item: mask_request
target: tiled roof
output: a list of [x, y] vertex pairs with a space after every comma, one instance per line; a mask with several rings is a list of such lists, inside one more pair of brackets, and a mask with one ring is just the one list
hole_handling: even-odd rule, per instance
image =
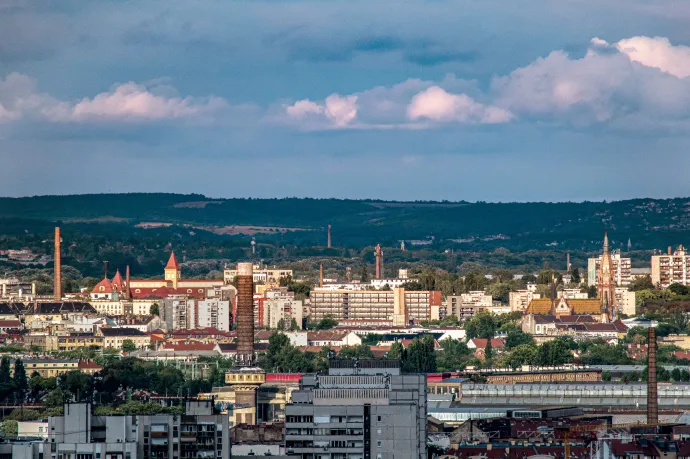
[[179, 265], [175, 256], [174, 251], [172, 251], [170, 257], [166, 266], [165, 267], [166, 271], [168, 269], [173, 269], [180, 270], [180, 265]]
[[[470, 340], [478, 349], [482, 349], [486, 348], [487, 344], [487, 339], [481, 338], [475, 338]], [[492, 348], [503, 348], [505, 343], [501, 340], [496, 338], [492, 338], [491, 341]]]
[[196, 343], [192, 343], [188, 344], [166, 344], [162, 350], [183, 351], [211, 351], [215, 348], [215, 344], [211, 343], [212, 344]]
[[[573, 315], [599, 314], [601, 311], [600, 303], [598, 299], [560, 299], [556, 302], [564, 301], [569, 307]], [[532, 299], [529, 304], [526, 311], [527, 314], [538, 314], [543, 315], [550, 314], [552, 310], [551, 298], [539, 298], [537, 299]]]
[[102, 293], [100, 294], [107, 293], [112, 293], [113, 291], [113, 287], [111, 281], [106, 278], [102, 279], [98, 284], [96, 284], [92, 290], [92, 293], [97, 293], [95, 294]]
[[550, 298], [536, 298], [531, 300], [526, 310], [526, 314], [533, 314], [546, 315], [550, 313], [552, 308], [552, 302]]
[[102, 369], [102, 367], [94, 362], [95, 361], [87, 360], [80, 360], [78, 366], [80, 368], [98, 369], [98, 370]]
[[19, 320], [14, 321], [12, 320], [8, 320], [6, 321], [0, 321], [0, 327], [5, 328], [21, 328], [22, 324]]
[[119, 271], [120, 270], [117, 270], [115, 275], [111, 282], [112, 288], [116, 290], [122, 290], [124, 283], [123, 279]]
[[137, 329], [133, 328], [123, 327], [125, 328], [118, 328], [102, 327], [99, 329], [104, 336], [148, 336], [147, 334]]
[[307, 341], [338, 341], [343, 339], [351, 332], [342, 330], [321, 330], [317, 331], [307, 331]]

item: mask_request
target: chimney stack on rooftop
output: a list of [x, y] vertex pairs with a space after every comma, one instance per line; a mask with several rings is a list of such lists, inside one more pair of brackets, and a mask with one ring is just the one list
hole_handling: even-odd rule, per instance
[[327, 248], [331, 248], [332, 247], [331, 230], [331, 226], [329, 223], [328, 228], [327, 244]]

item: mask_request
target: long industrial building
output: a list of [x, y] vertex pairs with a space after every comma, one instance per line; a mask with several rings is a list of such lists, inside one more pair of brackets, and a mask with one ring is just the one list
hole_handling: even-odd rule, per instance
[[[594, 407], [609, 406], [633, 408], [645, 408], [647, 401], [647, 385], [643, 383], [632, 384], [610, 383], [544, 384], [484, 384], [466, 383], [461, 385], [461, 392], [456, 400], [462, 405], [488, 406], [492, 405], [509, 406], [573, 406]], [[690, 384], [662, 384], [658, 385], [658, 408], [690, 408]]]
[[318, 288], [311, 291], [311, 320], [316, 321], [329, 317], [339, 321], [384, 322], [390, 322], [397, 326], [407, 325], [412, 321], [416, 322], [429, 320], [431, 316], [431, 306], [441, 306], [441, 291], [408, 291], [403, 288], [395, 288], [391, 290], [362, 291], [344, 290], [330, 290]]

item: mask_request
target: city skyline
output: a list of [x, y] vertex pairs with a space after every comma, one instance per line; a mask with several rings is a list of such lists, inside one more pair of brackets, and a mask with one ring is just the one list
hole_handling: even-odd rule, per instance
[[328, 2], [276, 1], [231, 4], [170, 2], [141, 6], [101, 1], [74, 1], [46, 6], [38, 2], [0, 1], [0, 146], [0, 168], [6, 172], [0, 196], [139, 191], [197, 193], [220, 197], [271, 197], [294, 196], [411, 200], [526, 201], [592, 201], [690, 195], [684, 173], [690, 161], [685, 153], [690, 86], [690, 37], [684, 27], [690, 17], [690, 7], [680, 2], [610, 1], [594, 6], [578, 0], [555, 3], [536, 1], [506, 5], [490, 2], [409, 2], [392, 8], [392, 2], [357, 2], [346, 5]]

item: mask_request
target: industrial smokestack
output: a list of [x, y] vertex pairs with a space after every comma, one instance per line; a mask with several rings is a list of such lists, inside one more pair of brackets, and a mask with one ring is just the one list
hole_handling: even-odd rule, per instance
[[328, 227], [327, 244], [327, 248], [331, 248], [332, 247], [331, 230], [331, 226], [329, 223]]
[[375, 275], [376, 279], [382, 279], [383, 273], [383, 253], [381, 249], [380, 245], [377, 244], [375, 252], [376, 261], [375, 264]]
[[54, 296], [57, 301], [60, 301], [62, 297], [61, 280], [61, 241], [60, 228], [55, 226], [55, 233], [54, 240], [55, 238], [54, 265]]
[[129, 300], [130, 298], [131, 300], [130, 278], [130, 267], [128, 264], [126, 267], [126, 279], [125, 294], [125, 298]]
[[108, 275], [108, 261], [104, 261], [104, 279], [107, 279]]
[[670, 246], [668, 246], [667, 250], [667, 254], [670, 255], [672, 255], [672, 247]]
[[319, 283], [319, 287], [323, 287], [323, 278], [324, 280], [323, 273], [323, 266], [321, 263], [320, 268]]
[[647, 424], [654, 425], [658, 425], [658, 406], [657, 383], [657, 377], [656, 372], [657, 368], [656, 361], [656, 335], [654, 326], [648, 329], [648, 338], [647, 342], [648, 348], [648, 361], [647, 390]]
[[251, 366], [254, 358], [254, 318], [253, 295], [253, 264], [245, 262], [237, 264], [237, 328], [237, 365], [242, 366]]
[[347, 266], [349, 267], [346, 267], [346, 279], [348, 283], [350, 283], [352, 279], [351, 272], [351, 267]]

